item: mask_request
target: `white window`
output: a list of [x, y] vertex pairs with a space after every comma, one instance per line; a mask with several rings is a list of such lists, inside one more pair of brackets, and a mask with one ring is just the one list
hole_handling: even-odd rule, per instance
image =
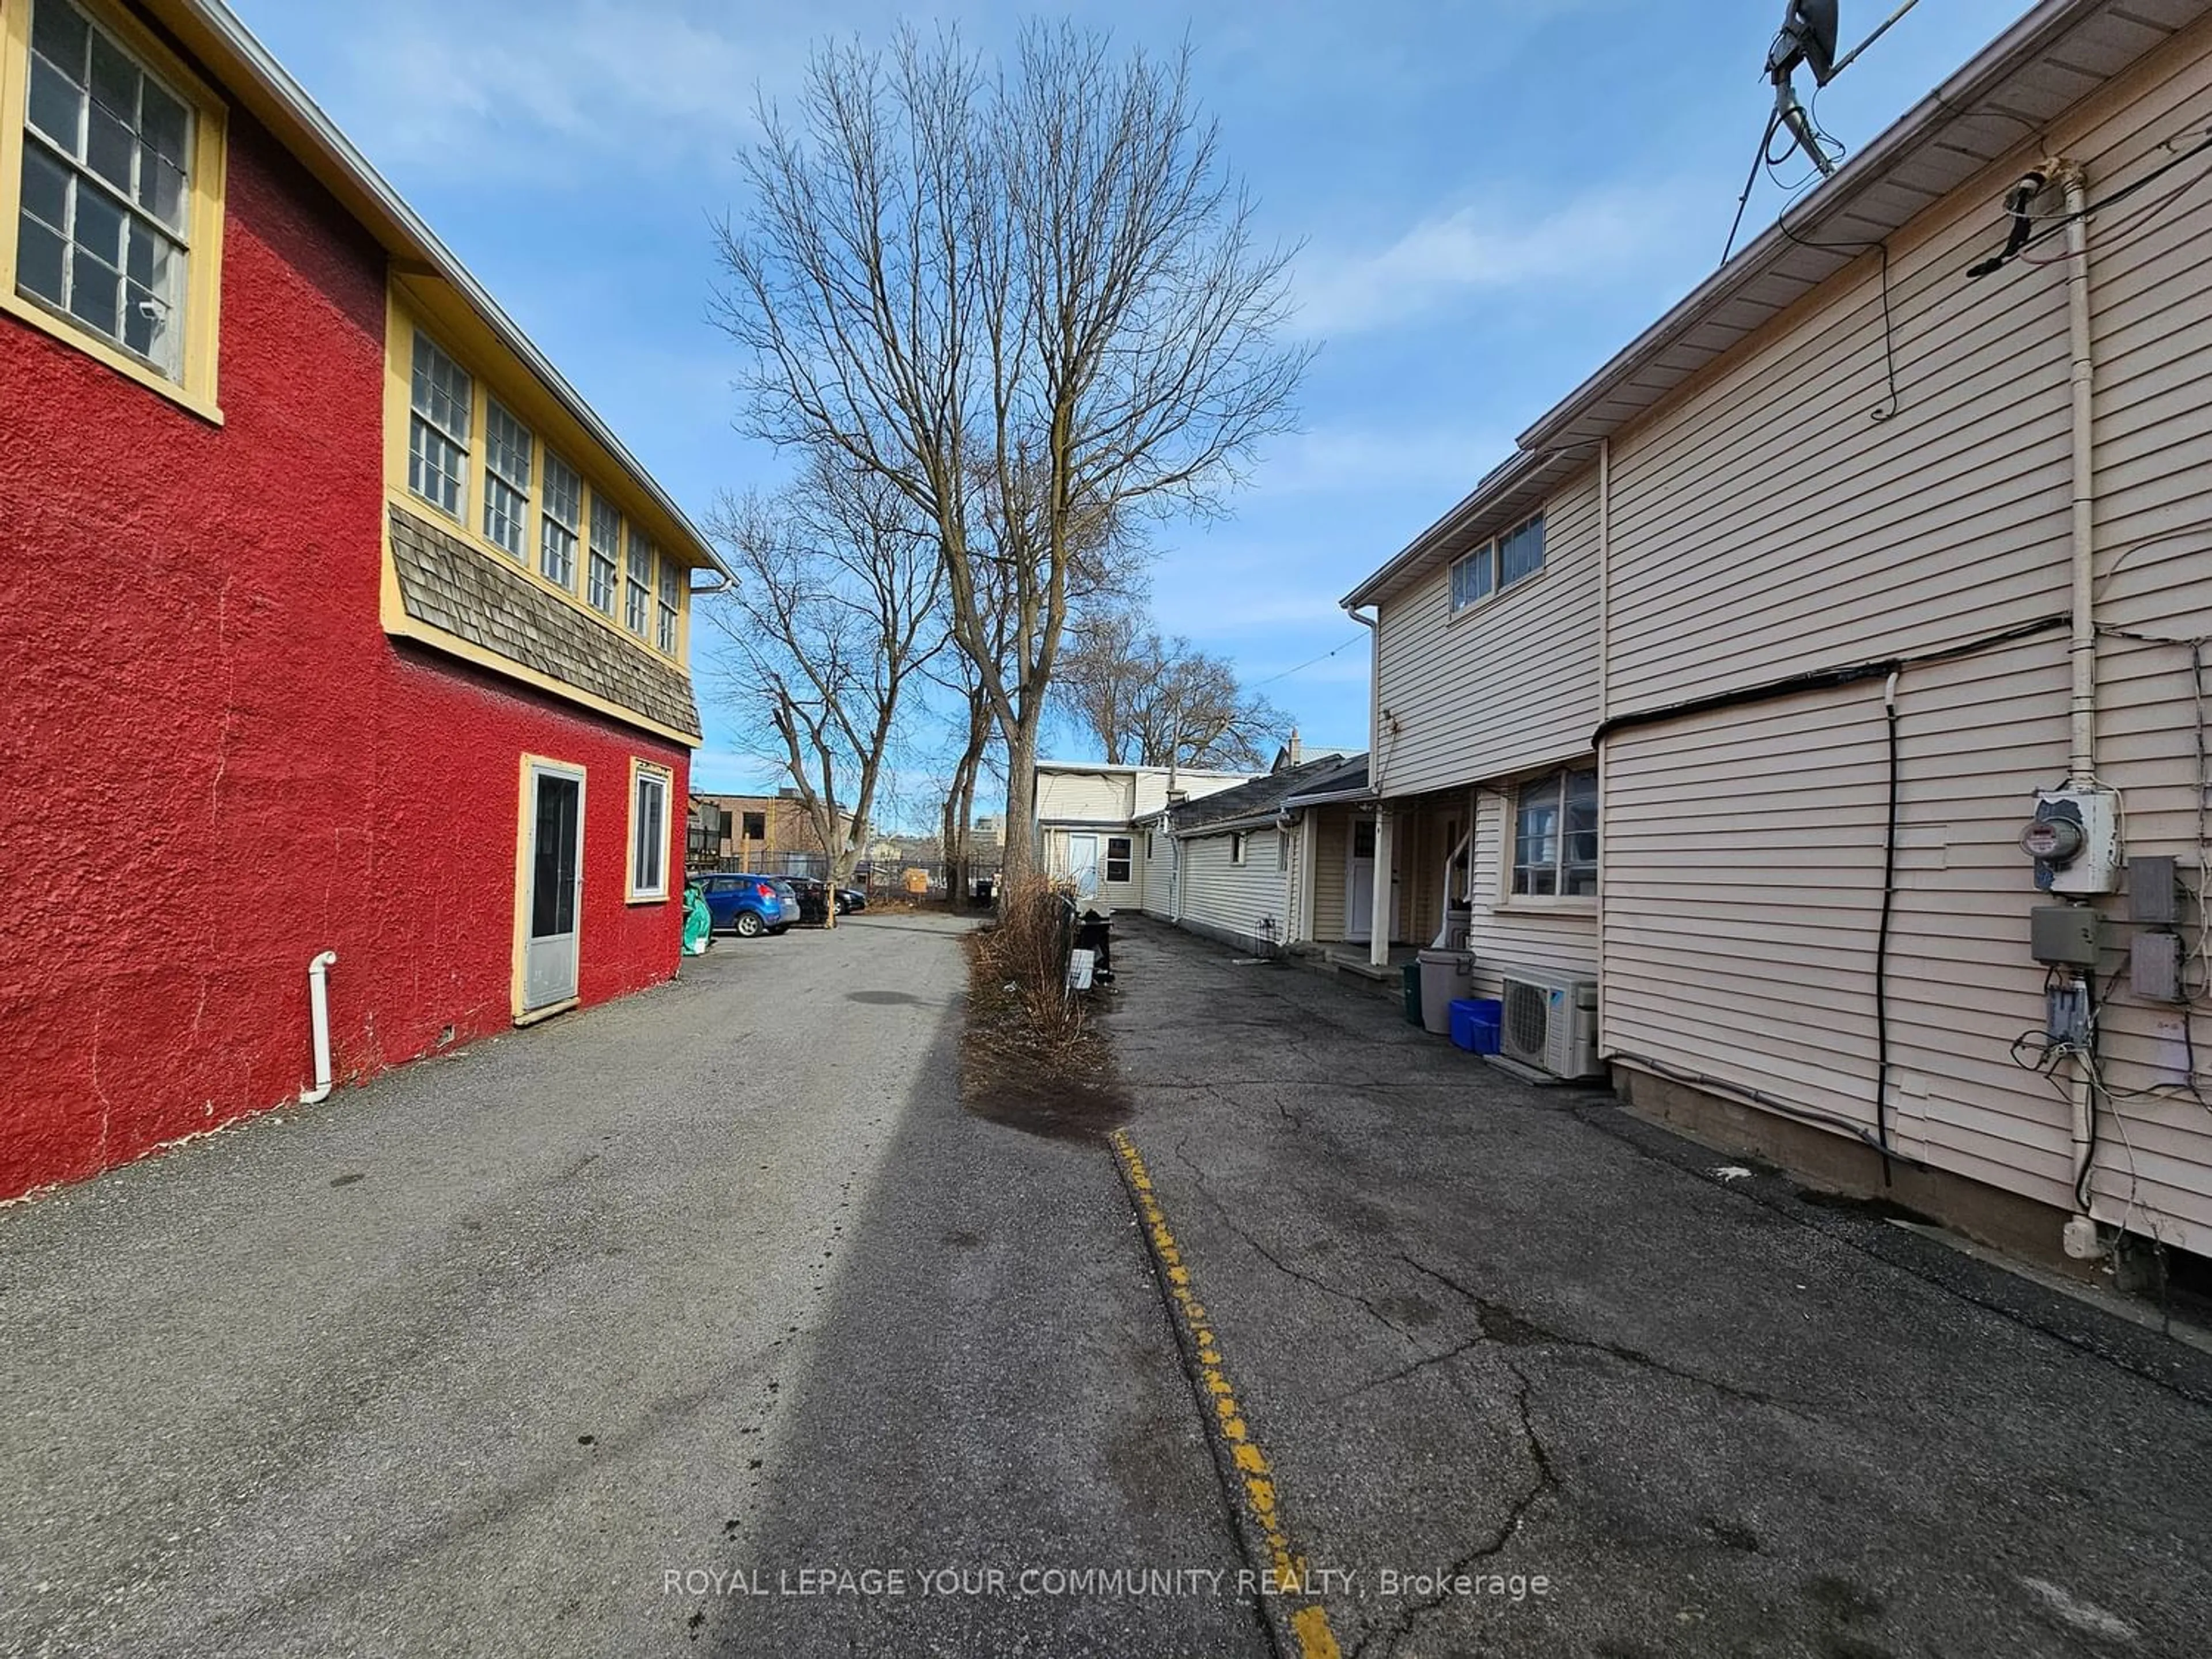
[[194, 114], [191, 108], [68, 0], [39, 0], [33, 9], [16, 264], [19, 292], [69, 317], [174, 381], [183, 381]]
[[592, 498], [588, 565], [587, 600], [593, 607], [611, 616], [614, 610], [622, 546], [623, 521], [620, 513], [595, 492]]
[[1276, 834], [1277, 859], [1278, 872], [1286, 872], [1289, 867], [1290, 837], [1286, 833], [1278, 830]]
[[1107, 841], [1107, 853], [1105, 878], [1108, 883], [1127, 883], [1132, 879], [1132, 838], [1124, 836], [1109, 836]]
[[1230, 838], [1231, 863], [1235, 866], [1243, 866], [1246, 860], [1248, 836], [1244, 832], [1231, 832]]
[[457, 520], [464, 517], [473, 388], [469, 375], [425, 334], [418, 331], [414, 334], [411, 375], [409, 486], [415, 494]]
[[1544, 516], [1540, 513], [1459, 558], [1450, 568], [1449, 609], [1455, 614], [1542, 570], [1545, 561]]
[[667, 809], [671, 777], [666, 770], [639, 763], [634, 770], [629, 896], [635, 900], [667, 897], [666, 853], [669, 836]]
[[682, 597], [683, 569], [673, 559], [663, 558], [659, 571], [657, 600], [656, 641], [659, 651], [673, 656], [678, 649]]
[[652, 544], [633, 529], [629, 538], [625, 588], [625, 623], [629, 630], [641, 638], [647, 634], [652, 603], [654, 554]]
[[526, 564], [528, 511], [535, 445], [532, 432], [495, 400], [488, 399], [485, 438], [486, 473], [483, 530], [486, 538]]
[[1588, 768], [1569, 769], [1522, 783], [1516, 794], [1511, 891], [1517, 896], [1595, 897], [1597, 889], [1598, 849], [1598, 799], [1596, 770]]
[[580, 532], [581, 485], [579, 475], [549, 449], [544, 459], [544, 502], [540, 522], [539, 568], [543, 576], [564, 589], [574, 589], [575, 552]]

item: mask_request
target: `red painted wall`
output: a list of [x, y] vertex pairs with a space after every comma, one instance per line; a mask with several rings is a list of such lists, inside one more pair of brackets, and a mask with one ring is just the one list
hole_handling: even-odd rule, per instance
[[94, 1173], [171, 1140], [295, 1098], [312, 1073], [306, 964], [321, 949], [339, 953], [331, 979], [335, 1065], [344, 1080], [510, 1024], [520, 756], [527, 750], [587, 767], [581, 997], [593, 1002], [667, 978], [679, 957], [680, 907], [623, 903], [629, 759], [641, 755], [674, 768], [671, 867], [679, 872], [687, 752], [637, 731], [386, 637], [380, 627], [384, 255], [286, 155], [235, 111], [229, 140], [218, 395], [227, 422], [216, 428], [9, 316], [0, 326], [0, 1198]]

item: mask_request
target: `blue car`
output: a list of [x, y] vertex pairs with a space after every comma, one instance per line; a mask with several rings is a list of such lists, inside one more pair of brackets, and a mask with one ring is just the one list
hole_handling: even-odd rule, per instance
[[732, 931], [745, 938], [781, 933], [800, 919], [798, 898], [781, 879], [763, 876], [716, 872], [691, 875], [690, 884], [701, 890], [710, 913], [714, 932]]

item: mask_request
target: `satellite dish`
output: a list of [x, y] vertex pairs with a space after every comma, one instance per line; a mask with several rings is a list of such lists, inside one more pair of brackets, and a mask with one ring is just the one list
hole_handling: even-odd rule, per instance
[[1786, 78], [1800, 62], [1810, 66], [1817, 85], [1825, 86], [1833, 75], [1839, 27], [1838, 0], [1787, 0], [1784, 21], [1769, 54], [1768, 74]]
[[1810, 66], [1817, 85], [1825, 85], [1835, 73], [1838, 23], [1838, 0], [1787, 0], [1784, 21], [1770, 49], [1766, 69], [1777, 94], [1773, 124], [1785, 129], [1824, 176], [1832, 173], [1836, 165], [1821, 146], [1814, 127], [1797, 99], [1790, 77], [1800, 63]]

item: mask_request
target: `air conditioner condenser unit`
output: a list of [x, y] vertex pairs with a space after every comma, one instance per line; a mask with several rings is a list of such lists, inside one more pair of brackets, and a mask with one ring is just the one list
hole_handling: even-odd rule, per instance
[[1499, 1046], [1505, 1057], [1572, 1081], [1602, 1076], [1603, 1068], [1597, 1054], [1597, 986], [1595, 979], [1533, 969], [1505, 969]]

